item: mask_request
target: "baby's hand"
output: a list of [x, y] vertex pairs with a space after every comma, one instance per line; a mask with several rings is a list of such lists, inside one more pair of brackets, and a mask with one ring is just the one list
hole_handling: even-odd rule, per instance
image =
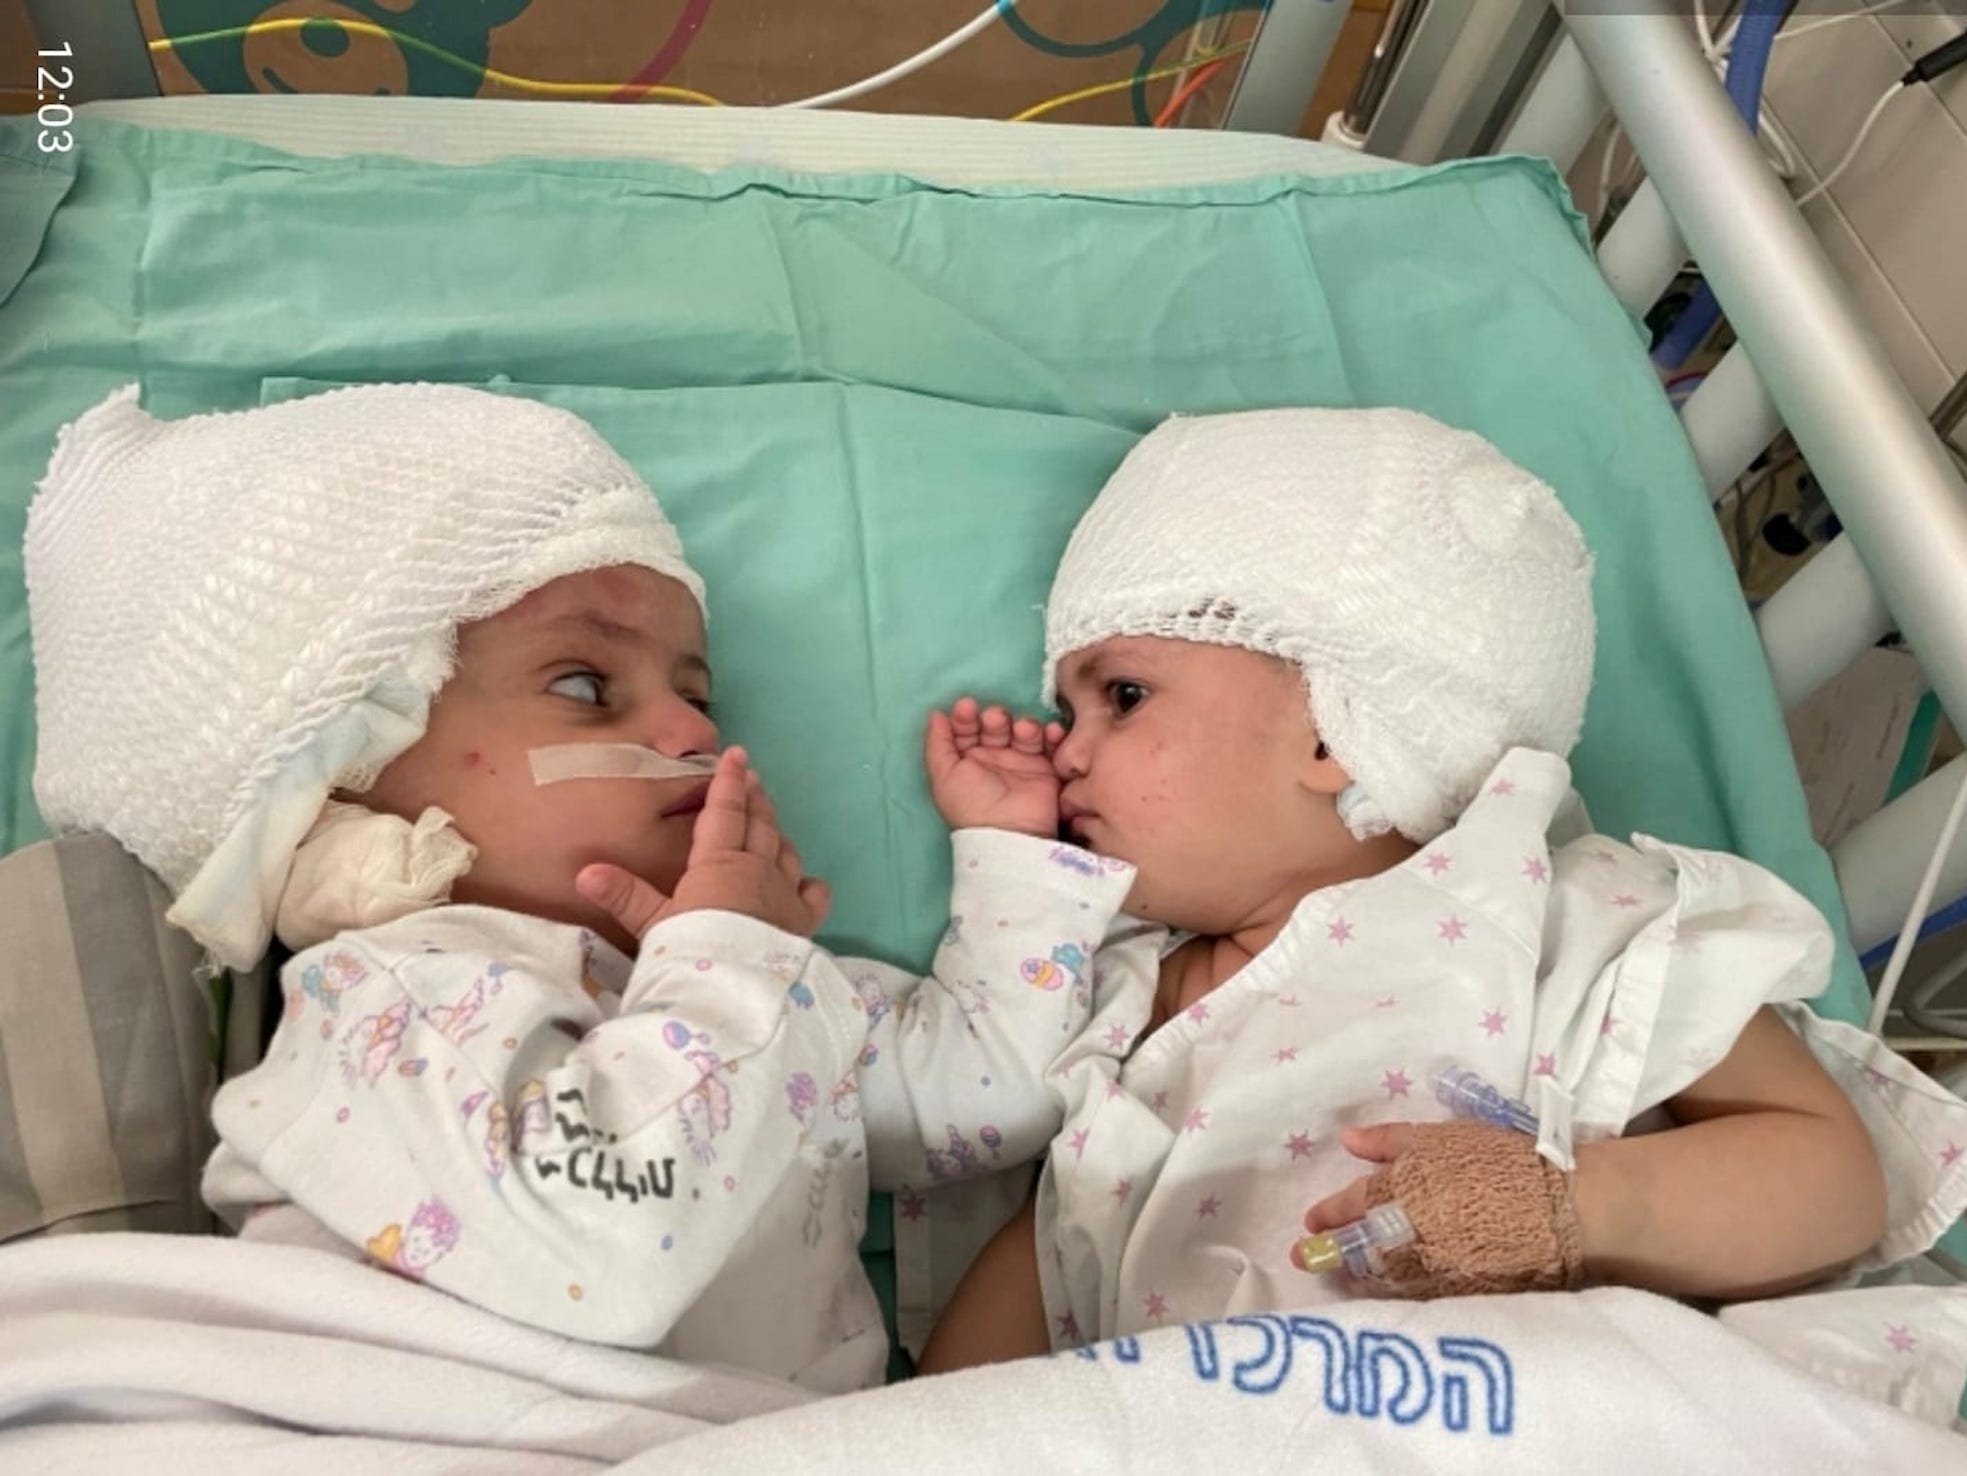
[[933, 800], [946, 823], [953, 829], [988, 827], [1020, 832], [1052, 840], [1059, 830], [1059, 784], [1050, 753], [1066, 736], [1057, 722], [1045, 725], [1026, 717], [1015, 718], [998, 705], [981, 711], [974, 699], [965, 695], [946, 713], [938, 709], [930, 712], [925, 739], [924, 758]]
[[1583, 1282], [1583, 1238], [1571, 1177], [1540, 1157], [1534, 1137], [1484, 1123], [1459, 1121], [1426, 1124], [1394, 1123], [1344, 1129], [1340, 1142], [1355, 1156], [1384, 1166], [1315, 1204], [1305, 1215], [1305, 1228], [1317, 1235], [1357, 1220], [1379, 1205], [1399, 1204], [1413, 1227], [1414, 1240], [1383, 1254], [1381, 1272], [1365, 1282], [1373, 1294], [1430, 1297], [1573, 1289]]
[[575, 880], [579, 891], [608, 910], [638, 941], [660, 920], [694, 910], [725, 910], [750, 916], [791, 933], [809, 937], [823, 924], [830, 906], [830, 890], [825, 882], [805, 876], [797, 849], [778, 832], [775, 808], [742, 748], [732, 747], [721, 755], [693, 831], [692, 848], [673, 896], [667, 896], [626, 869], [605, 862], [584, 867]]

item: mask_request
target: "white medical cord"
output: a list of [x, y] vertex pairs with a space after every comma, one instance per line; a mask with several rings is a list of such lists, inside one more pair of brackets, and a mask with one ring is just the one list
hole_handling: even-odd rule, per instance
[[1894, 98], [1911, 89], [1905, 80], [1898, 80], [1877, 99], [1842, 158], [1809, 190], [1796, 198], [1795, 204], [1800, 208], [1828, 190], [1854, 161], [1876, 123]]
[[[1779, 176], [1787, 181], [1795, 178], [1800, 171], [1797, 157], [1786, 135], [1771, 113], [1765, 101], [1759, 102], [1757, 135]], [[1739, 16], [1729, 19], [1719, 37], [1715, 35], [1707, 14], [1705, 0], [1694, 0], [1694, 15], [1697, 32], [1703, 52], [1718, 75], [1725, 76], [1727, 60], [1740, 24]], [[1826, 28], [1879, 13], [1907, 2], [1903, 0], [1880, 0], [1860, 9], [1784, 28], [1772, 39], [1777, 44]], [[1816, 189], [1797, 200], [1799, 204], [1815, 197]]]
[[[1853, 20], [1876, 14], [1908, 2], [1905, 0], [1878, 0], [1878, 2], [1856, 10], [1822, 18], [1792, 27], [1785, 27], [1774, 39], [1778, 43]], [[1697, 4], [1697, 17], [1704, 45], [1725, 57], [1732, 44], [1739, 20], [1731, 20], [1724, 35], [1718, 40], [1710, 40], [1703, 6]]]
[[993, 2], [986, 10], [959, 29], [924, 50], [869, 78], [810, 97], [777, 105], [789, 109], [805, 109], [822, 108], [870, 93], [923, 69], [978, 35], [1000, 17], [1000, 7]]
[[1928, 914], [1939, 876], [1967, 807], [1967, 777], [1963, 777], [1941, 831], [1875, 994], [1867, 1028], [1874, 1036], [1882, 1036], [1884, 1022], [1913, 948], [1918, 943], [1920, 930]]

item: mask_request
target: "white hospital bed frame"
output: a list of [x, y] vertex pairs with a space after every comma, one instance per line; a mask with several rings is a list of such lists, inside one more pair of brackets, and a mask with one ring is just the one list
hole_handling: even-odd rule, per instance
[[[1671, 0], [1519, 0], [1429, 0], [1409, 58], [1390, 79], [1382, 109], [1400, 115], [1408, 157], [1460, 153], [1491, 131], [1494, 152], [1544, 154], [1567, 170], [1610, 109], [1646, 165], [1649, 178], [1600, 245], [1600, 264], [1615, 293], [1635, 311], [1649, 307], [1692, 253], [1722, 302], [1740, 343], [1689, 398], [1682, 419], [1710, 494], [1718, 496], [1787, 425], [1846, 529], [1756, 615], [1779, 699], [1790, 709], [1892, 628], [1904, 633], [1949, 715], [1967, 730], [1967, 483], [1875, 342], [1809, 229], [1740, 120]], [[772, 110], [604, 110], [572, 121], [557, 107], [557, 149], [610, 153], [638, 139], [676, 161], [711, 169], [749, 155], [754, 137], [789, 168], [903, 167], [930, 177], [1021, 178], [1064, 186], [1091, 178], [1120, 187], [1299, 168], [1338, 173], [1375, 162], [1269, 135], [1293, 133], [1351, 7], [1347, 0], [1272, 0], [1229, 108], [1228, 135], [1023, 126], [1015, 131], [963, 120], [804, 113], [798, 130], [781, 129]], [[1898, 932], [1967, 761], [1960, 759], [1860, 824], [1832, 850], [1855, 944], [1866, 951]], [[357, 144], [416, 154], [426, 127], [462, 107], [494, 125], [460, 155], [455, 128], [444, 133], [451, 156], [523, 152], [497, 104], [390, 98], [351, 119], [339, 99], [281, 98], [279, 146], [307, 153], [314, 118], [337, 153]], [[90, 105], [101, 116], [254, 135], [269, 98], [188, 97]], [[1942, 904], [1967, 892], [1967, 834], [1953, 848], [1935, 896]], [[1522, 96], [1506, 127], [1477, 127], [1470, 114], [1492, 112], [1507, 78]], [[1523, 84], [1541, 49], [1542, 69]], [[1384, 149], [1379, 127], [1365, 144]]]
[[[1967, 729], [1967, 481], [1867, 328], [1838, 276], [1704, 59], [1688, 21], [1664, 0], [1572, 0], [1563, 13], [1564, 31], [1495, 150], [1545, 154], [1567, 169], [1610, 108], [1646, 167], [1648, 180], [1600, 244], [1601, 265], [1616, 294], [1635, 311], [1650, 307], [1691, 253], [1722, 304], [1739, 342], [1689, 399], [1682, 419], [1711, 496], [1735, 481], [1786, 425], [1846, 530], [1758, 610], [1757, 622], [1780, 700], [1790, 709], [1893, 628], [1904, 634], [1949, 716]], [[1863, 951], [1898, 933], [1952, 797], [1967, 773], [1961, 758], [1856, 827], [1832, 852], [1855, 943]], [[1934, 896], [1942, 903], [1967, 892], [1967, 839], [1954, 845]]]
[[[1649, 177], [1600, 244], [1599, 264], [1614, 292], [1635, 313], [1650, 309], [1692, 254], [1723, 304], [1738, 341], [1689, 399], [1681, 417], [1711, 498], [1720, 496], [1787, 426], [1846, 529], [1758, 610], [1756, 620], [1780, 702], [1789, 711], [1893, 629], [1904, 635], [1954, 723], [1967, 731], [1967, 482], [1877, 345], [1781, 183], [1767, 166], [1698, 47], [1682, 0], [1398, 0], [1372, 64], [1371, 124], [1349, 117], [1340, 139], [1419, 163], [1468, 151], [1485, 131], [1484, 119], [1541, 53], [1542, 65], [1490, 149], [1548, 156], [1567, 172], [1610, 110], [1637, 150]], [[1832, 851], [1855, 945], [1867, 951], [1899, 932], [1951, 801], [1967, 774], [1963, 757], [1856, 826]], [[1293, 133], [1352, 7], [1346, 0], [1272, 0], [1228, 108], [1227, 128]], [[1940, 871], [1937, 902], [1967, 894], [1967, 829]]]

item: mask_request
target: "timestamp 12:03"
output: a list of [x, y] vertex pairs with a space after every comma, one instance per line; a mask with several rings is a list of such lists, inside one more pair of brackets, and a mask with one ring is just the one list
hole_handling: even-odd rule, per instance
[[42, 61], [37, 70], [37, 120], [41, 126], [38, 136], [38, 148], [45, 153], [66, 153], [74, 148], [73, 122], [75, 112], [66, 99], [75, 81], [73, 68], [58, 61], [51, 65], [47, 59], [72, 59], [72, 43], [63, 43], [59, 48], [39, 50], [37, 58]]

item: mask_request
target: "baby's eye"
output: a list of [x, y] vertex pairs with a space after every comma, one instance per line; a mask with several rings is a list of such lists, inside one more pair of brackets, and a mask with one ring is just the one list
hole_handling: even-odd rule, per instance
[[601, 706], [606, 678], [592, 671], [579, 671], [568, 673], [557, 678], [546, 689], [551, 693], [594, 706]]
[[714, 719], [713, 703], [708, 696], [686, 696], [685, 699], [688, 704], [706, 717]]
[[1109, 683], [1107, 688], [1109, 699], [1115, 711], [1124, 715], [1143, 702], [1148, 694], [1144, 685], [1130, 681], [1115, 681]]

